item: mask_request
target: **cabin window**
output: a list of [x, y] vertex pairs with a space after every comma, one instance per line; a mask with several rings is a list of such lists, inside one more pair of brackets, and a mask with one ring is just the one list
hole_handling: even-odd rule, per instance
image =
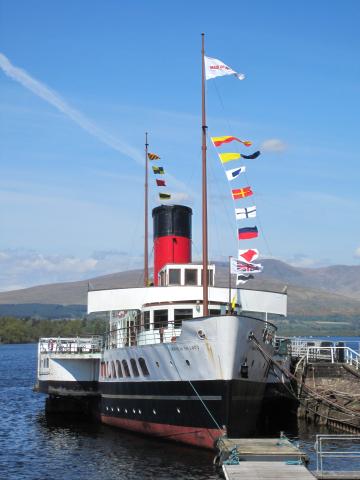
[[131, 376], [128, 364], [126, 360], [122, 360], [122, 364], [124, 373], [126, 377], [131, 377]]
[[212, 316], [217, 316], [221, 314], [221, 310], [219, 309], [210, 309], [209, 311], [209, 315]]
[[181, 273], [180, 269], [169, 269], [169, 285], [180, 285], [180, 273]]
[[195, 269], [185, 269], [185, 285], [197, 285], [197, 270]]
[[175, 328], [181, 328], [182, 324], [182, 320], [190, 319], [193, 318], [193, 310], [191, 309], [175, 309], [174, 312], [174, 324]]
[[138, 359], [141, 371], [144, 376], [149, 376], [149, 372], [144, 358], [141, 357]]
[[139, 372], [136, 362], [137, 361], [133, 358], [130, 359], [130, 360], [132, 371], [134, 376], [137, 377], [139, 376]]
[[112, 378], [116, 378], [117, 374], [116, 376], [116, 371], [114, 362], [112, 360], [111, 364], [112, 370]]
[[111, 372], [109, 362], [106, 362], [107, 377], [110, 378], [111, 378]]
[[120, 379], [121, 378], [123, 377], [123, 373], [121, 367], [120, 361], [118, 360], [116, 360], [117, 371], [117, 375]]
[[154, 310], [154, 329], [167, 328], [168, 326], [168, 310]]
[[144, 313], [143, 311], [143, 316], [144, 330], [150, 330], [150, 313], [149, 311], [145, 311]]
[[106, 369], [105, 362], [101, 362], [100, 373], [101, 377], [105, 377], [106, 375]]
[[[214, 274], [213, 270], [210, 270], [209, 268], [208, 272], [208, 276], [207, 278], [208, 282], [208, 286], [213, 286], [213, 272]], [[202, 274], [201, 277], [201, 286], [203, 283]]]

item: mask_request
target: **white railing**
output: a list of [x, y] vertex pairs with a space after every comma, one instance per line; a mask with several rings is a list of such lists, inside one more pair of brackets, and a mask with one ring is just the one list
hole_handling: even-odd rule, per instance
[[[345, 459], [356, 458], [360, 459], [360, 435], [333, 435], [317, 434], [315, 445], [317, 475], [321, 478], [323, 474], [324, 458], [341, 458]], [[357, 443], [359, 445], [355, 451], [354, 447]], [[339, 442], [341, 446], [339, 451]]]
[[41, 338], [39, 341], [39, 354], [67, 354], [96, 353], [101, 352], [103, 344], [103, 337], [99, 335], [93, 336], [69, 337], [53, 337]]
[[358, 370], [360, 361], [360, 354], [348, 347], [341, 347], [337, 346], [335, 347], [307, 347], [305, 354], [307, 363], [317, 361], [327, 361], [331, 363], [344, 363], [350, 365], [354, 367]]

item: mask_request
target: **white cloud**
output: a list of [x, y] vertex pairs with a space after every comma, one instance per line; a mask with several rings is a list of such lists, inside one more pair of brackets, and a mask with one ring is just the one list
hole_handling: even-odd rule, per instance
[[42, 284], [61, 282], [82, 280], [110, 273], [142, 267], [142, 255], [137, 255], [129, 256], [128, 254], [118, 251], [98, 251], [89, 256], [84, 258], [68, 255], [47, 255], [34, 251], [17, 249], [19, 250], [10, 250], [0, 251], [0, 291], [7, 291]]
[[171, 197], [172, 202], [191, 202], [192, 199], [191, 198], [189, 194], [185, 192], [176, 192], [172, 194]]
[[326, 266], [332, 263], [330, 260], [326, 259], [315, 259], [304, 254], [299, 253], [294, 255], [290, 258], [286, 259], [285, 262], [294, 267], [307, 268], [316, 268]]
[[355, 257], [360, 258], [360, 245], [355, 251], [354, 253]]
[[275, 152], [279, 153], [285, 151], [287, 147], [285, 143], [282, 140], [278, 139], [269, 139], [264, 141], [261, 145], [261, 150], [271, 152]]

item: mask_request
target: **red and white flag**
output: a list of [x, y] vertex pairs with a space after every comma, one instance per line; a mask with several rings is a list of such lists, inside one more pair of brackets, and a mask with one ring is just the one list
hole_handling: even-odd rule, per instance
[[263, 268], [262, 264], [257, 264], [246, 262], [232, 258], [231, 259], [231, 266], [230, 270], [232, 274], [238, 274], [249, 273], [247, 274], [254, 273], [258, 273], [262, 272]]
[[215, 58], [204, 56], [205, 65], [205, 69], [206, 79], [207, 80], [221, 76], [232, 75], [241, 80], [245, 79], [245, 75], [237, 72], [232, 69], [221, 61]]
[[254, 260], [256, 260], [259, 256], [259, 251], [256, 249], [248, 249], [244, 250], [238, 250], [238, 259], [245, 262], [250, 263]]

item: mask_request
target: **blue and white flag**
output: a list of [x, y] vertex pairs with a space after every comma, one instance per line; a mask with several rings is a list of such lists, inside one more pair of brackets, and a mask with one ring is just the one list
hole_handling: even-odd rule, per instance
[[249, 218], [255, 218], [256, 216], [256, 206], [249, 206], [251, 207], [241, 208], [236, 208], [235, 211], [236, 219], [239, 220], [243, 220]]
[[240, 166], [240, 167], [228, 170], [225, 171], [227, 178], [230, 181], [238, 177], [240, 174], [245, 172], [246, 171], [246, 167], [244, 166]]

